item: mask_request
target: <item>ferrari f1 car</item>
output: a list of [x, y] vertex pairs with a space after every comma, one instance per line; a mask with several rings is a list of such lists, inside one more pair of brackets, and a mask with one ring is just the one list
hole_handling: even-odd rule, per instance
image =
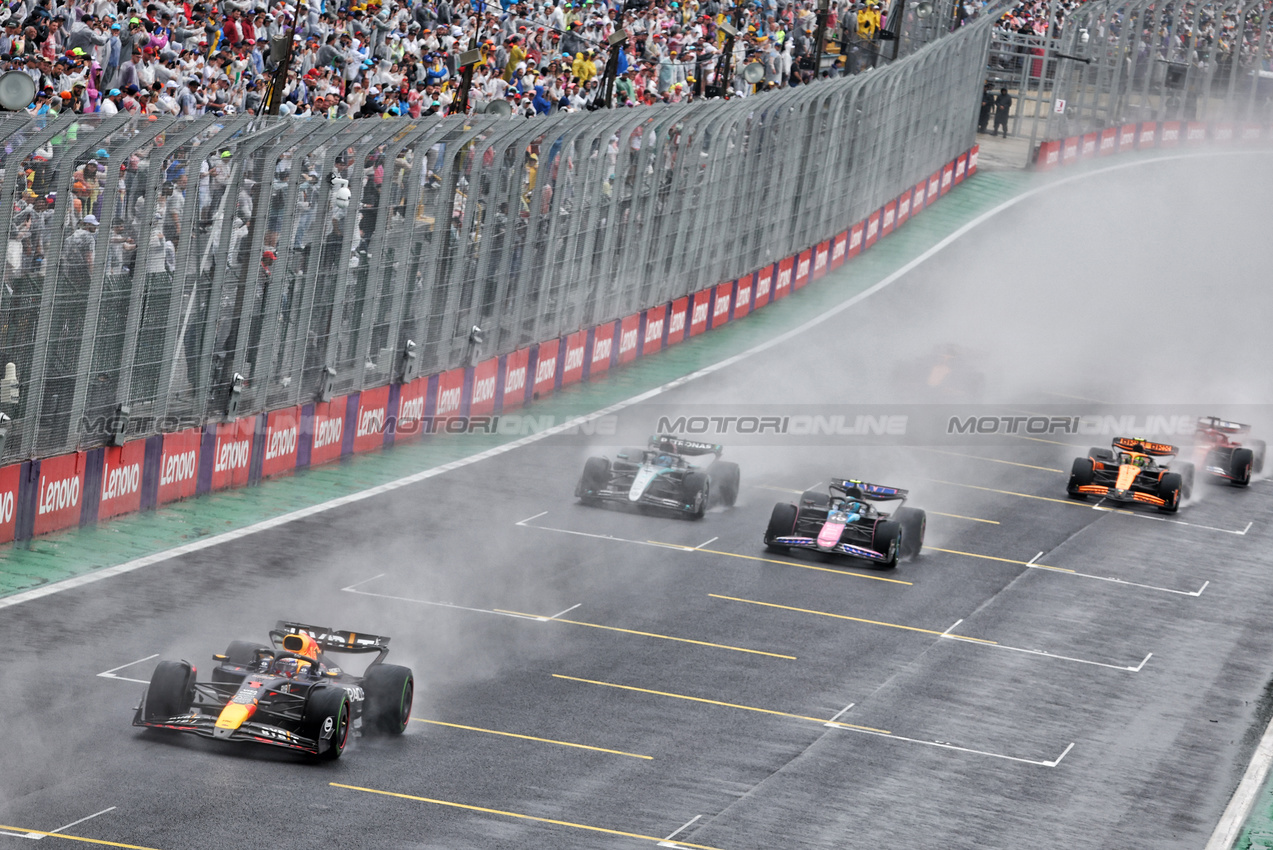
[[[645, 449], [622, 449], [612, 461], [605, 457], [588, 458], [574, 495], [585, 505], [599, 505], [605, 502], [642, 505], [668, 509], [693, 518], [701, 518], [708, 507], [715, 503], [731, 507], [737, 499], [740, 482], [740, 470], [737, 464], [720, 460], [723, 446], [662, 435], [651, 437]], [[705, 467], [694, 464], [690, 459], [712, 455], [715, 459]]]
[[1190, 463], [1168, 464], [1162, 459], [1174, 457], [1178, 452], [1176, 447], [1139, 438], [1118, 437], [1112, 441], [1112, 448], [1091, 448], [1087, 457], [1078, 458], [1073, 461], [1067, 492], [1071, 498], [1083, 500], [1090, 496], [1097, 496], [1109, 502], [1152, 506], [1163, 512], [1175, 513], [1182, 501], [1191, 495], [1195, 467]]
[[[922, 548], [926, 526], [926, 515], [923, 510], [905, 507], [908, 490], [867, 483], [859, 480], [839, 478], [830, 483], [828, 491], [808, 490], [803, 493], [799, 504], [781, 503], [775, 505], [763, 540], [769, 550], [782, 552], [793, 548], [806, 549], [864, 559], [890, 567], [895, 567], [900, 557], [916, 557]], [[899, 503], [891, 512], [881, 511], [876, 504]]]
[[1208, 475], [1230, 482], [1234, 486], [1244, 487], [1248, 485], [1252, 475], [1260, 473], [1263, 469], [1266, 447], [1265, 441], [1252, 440], [1245, 444], [1231, 438], [1251, 433], [1251, 426], [1223, 420], [1215, 417], [1202, 417], [1198, 421], [1195, 433], [1196, 458]]
[[[413, 671], [406, 667], [384, 664], [390, 638], [281, 621], [269, 633], [272, 646], [233, 640], [225, 652], [212, 657], [218, 664], [211, 672], [210, 681], [196, 681], [196, 668], [187, 661], [162, 661], [156, 668], [136, 710], [132, 725], [190, 733], [223, 741], [245, 741], [281, 747], [326, 760], [338, 759], [346, 747], [350, 730], [366, 733], [402, 734], [408, 724], [414, 689]], [[328, 662], [331, 654], [367, 655], [376, 654], [362, 675], [354, 675]]]

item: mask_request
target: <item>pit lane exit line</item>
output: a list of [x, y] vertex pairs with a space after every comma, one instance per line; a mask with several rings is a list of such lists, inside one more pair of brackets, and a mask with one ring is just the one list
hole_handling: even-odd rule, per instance
[[1198, 598], [1209, 585], [1209, 580], [1205, 581], [1197, 591], [1186, 591], [1134, 582], [1118, 578], [1084, 573], [1071, 569], [1040, 564], [1035, 561], [1042, 553], [1037, 554], [1030, 561], [1026, 561], [928, 546], [923, 546], [924, 550], [1012, 564], [1083, 578], [1098, 580], [1140, 588]]
[[1135, 673], [1140, 672], [1154, 653], [1150, 653], [1136, 666], [1120, 665], [1067, 656], [1042, 650], [1011, 646], [995, 641], [954, 634], [952, 630], [962, 623], [961, 619], [944, 631], [908, 626], [812, 609], [801, 608], [768, 602], [709, 593], [709, 597], [724, 600], [812, 615], [845, 620], [866, 624], [917, 632], [932, 635], [939, 639], [956, 641], [1076, 663]]
[[143, 680], [115, 675], [116, 671], [140, 664], [146, 661], [159, 657], [158, 653], [144, 657], [136, 661], [130, 662], [97, 674], [98, 677], [106, 678], [137, 683], [144, 684], [149, 684], [149, 680]]
[[[900, 735], [884, 730], [774, 710], [631, 686], [552, 673], [554, 678], [630, 691], [755, 712], [800, 720], [808, 720], [842, 731], [870, 735], [883, 738], [1016, 762], [1048, 767], [1056, 767], [1073, 747], [1072, 742], [1056, 760], [1037, 760], [969, 748], [943, 741], [919, 739]], [[843, 715], [843, 709], [836, 717]]]
[[1137, 512], [1103, 505], [1099, 503], [1091, 505], [1092, 510], [1121, 515], [1144, 520], [1150, 520], [1225, 533], [1241, 536], [1245, 536], [1252, 526], [1254, 521], [1248, 523], [1245, 528], [1239, 531], [1204, 525], [1176, 519]]

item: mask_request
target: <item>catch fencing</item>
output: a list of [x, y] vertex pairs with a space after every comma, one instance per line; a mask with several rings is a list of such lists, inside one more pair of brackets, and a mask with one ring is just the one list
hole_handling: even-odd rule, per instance
[[[9, 417], [0, 466], [164, 434], [163, 463], [182, 455], [167, 446], [173, 433], [360, 392], [368, 396], [572, 334], [750, 273], [827, 240], [897, 197], [970, 148], [991, 23], [987, 17], [878, 71], [728, 102], [564, 115], [533, 121], [480, 116], [415, 122], [221, 118], [137, 120], [127, 115], [0, 120], [4, 173], [0, 222], [9, 234], [0, 290], [0, 359], [17, 373], [0, 382], [0, 410]], [[320, 462], [320, 434], [299, 451], [307, 463]], [[161, 495], [172, 470], [158, 470]]]

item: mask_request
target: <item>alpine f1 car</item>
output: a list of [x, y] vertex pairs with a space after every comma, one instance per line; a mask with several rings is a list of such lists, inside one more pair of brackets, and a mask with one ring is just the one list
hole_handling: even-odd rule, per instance
[[[799, 504], [781, 503], [775, 505], [763, 541], [771, 551], [786, 551], [792, 548], [806, 549], [869, 560], [890, 568], [896, 566], [900, 557], [916, 557], [922, 548], [926, 526], [926, 515], [923, 510], [905, 507], [908, 490], [867, 483], [859, 480], [839, 478], [830, 483], [828, 491], [808, 490], [803, 493]], [[880, 511], [876, 504], [900, 502], [891, 512]]]
[[1252, 440], [1245, 444], [1232, 439], [1232, 437], [1250, 434], [1251, 426], [1214, 417], [1203, 417], [1198, 420], [1195, 435], [1196, 458], [1207, 474], [1221, 480], [1226, 480], [1235, 486], [1244, 487], [1248, 485], [1252, 475], [1260, 473], [1263, 469], [1266, 447], [1265, 441]]
[[[338, 759], [346, 747], [350, 730], [366, 733], [402, 734], [408, 724], [414, 689], [413, 672], [407, 667], [384, 664], [390, 638], [281, 621], [269, 633], [272, 646], [233, 640], [225, 652], [212, 657], [218, 664], [211, 672], [210, 681], [196, 681], [196, 668], [187, 661], [162, 661], [156, 668], [136, 710], [132, 725], [190, 733], [219, 740], [253, 742], [286, 748], [326, 760]], [[355, 675], [329, 663], [329, 654], [369, 655], [376, 654], [362, 675]]]
[[1181, 501], [1191, 495], [1195, 469], [1192, 463], [1167, 464], [1161, 459], [1173, 457], [1179, 452], [1176, 447], [1139, 438], [1118, 437], [1112, 441], [1112, 448], [1091, 448], [1088, 456], [1074, 459], [1067, 489], [1070, 498], [1084, 500], [1089, 496], [1097, 496], [1109, 502], [1154, 506], [1160, 511], [1173, 513], [1178, 510]]
[[[720, 460], [723, 446], [662, 435], [651, 437], [645, 449], [622, 449], [612, 461], [605, 457], [588, 458], [574, 495], [585, 505], [597, 505], [608, 502], [665, 508], [699, 519], [711, 504], [734, 505], [740, 486], [740, 470], [737, 464]], [[690, 459], [709, 455], [715, 458], [707, 467], [695, 465]]]

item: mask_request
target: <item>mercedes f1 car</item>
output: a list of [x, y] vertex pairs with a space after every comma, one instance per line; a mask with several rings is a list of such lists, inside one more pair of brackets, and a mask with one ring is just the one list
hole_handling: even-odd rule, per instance
[[1161, 459], [1174, 457], [1178, 452], [1176, 447], [1139, 438], [1118, 437], [1112, 441], [1112, 448], [1091, 448], [1088, 456], [1074, 459], [1067, 489], [1068, 496], [1084, 501], [1088, 496], [1097, 496], [1109, 502], [1152, 506], [1163, 512], [1176, 513], [1182, 501], [1191, 495], [1195, 467], [1190, 463], [1168, 464]]
[[[890, 568], [896, 566], [900, 557], [916, 557], [922, 548], [926, 526], [926, 515], [923, 510], [905, 507], [908, 490], [877, 485], [853, 479], [841, 478], [831, 481], [828, 491], [808, 490], [803, 493], [799, 504], [781, 503], [775, 505], [763, 540], [769, 550], [783, 552], [795, 547], [868, 560]], [[881, 511], [876, 504], [899, 503], [891, 512]]]
[[1221, 480], [1225, 480], [1235, 486], [1244, 487], [1249, 484], [1252, 475], [1260, 473], [1263, 469], [1266, 447], [1265, 441], [1252, 440], [1245, 444], [1231, 438], [1251, 433], [1251, 426], [1214, 417], [1200, 417], [1195, 434], [1196, 459], [1208, 475]]
[[[721, 460], [722, 446], [663, 435], [651, 437], [645, 449], [622, 449], [612, 461], [605, 457], [588, 458], [574, 495], [585, 505], [599, 505], [605, 502], [640, 505], [668, 509], [693, 518], [701, 518], [708, 507], [714, 504], [732, 506], [737, 498], [740, 482], [740, 470], [737, 464]], [[690, 459], [712, 455], [715, 459], [705, 467], [694, 464]]]
[[[413, 673], [407, 667], [384, 664], [390, 638], [280, 621], [269, 633], [272, 646], [233, 640], [225, 653], [212, 656], [219, 663], [211, 672], [210, 681], [196, 681], [196, 668], [187, 661], [162, 661], [156, 668], [136, 710], [132, 725], [190, 733], [223, 741], [245, 741], [281, 747], [326, 760], [338, 759], [347, 745], [349, 732], [401, 734], [408, 724], [414, 689]], [[355, 675], [329, 663], [330, 654], [369, 655], [376, 654], [362, 675]]]

